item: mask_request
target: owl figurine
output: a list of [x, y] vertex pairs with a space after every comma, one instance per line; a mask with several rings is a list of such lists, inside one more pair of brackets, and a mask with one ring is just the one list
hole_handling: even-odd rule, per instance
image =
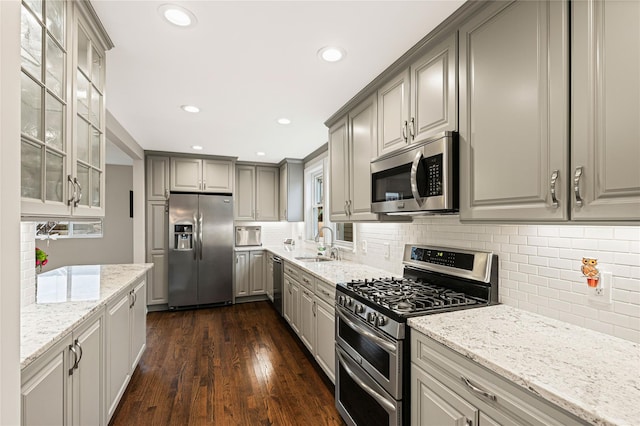
[[599, 271], [597, 268], [597, 259], [591, 258], [584, 258], [583, 256], [581, 270], [584, 276], [591, 278], [599, 276]]

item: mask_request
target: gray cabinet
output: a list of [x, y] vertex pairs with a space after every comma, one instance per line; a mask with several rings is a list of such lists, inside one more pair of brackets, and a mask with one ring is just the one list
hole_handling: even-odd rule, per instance
[[21, 210], [22, 215], [65, 217], [74, 216], [105, 216], [105, 186], [105, 52], [113, 46], [87, 2], [67, 2], [43, 1], [22, 4], [21, 11], [22, 32], [21, 45]]
[[281, 221], [300, 222], [304, 220], [303, 191], [303, 183], [304, 179], [303, 172], [304, 166], [302, 160], [285, 159], [279, 170], [280, 183], [279, 188], [280, 192], [279, 197], [279, 218]]
[[265, 275], [266, 264], [265, 251], [260, 250], [256, 251], [239, 251], [235, 253], [235, 271], [234, 284], [235, 290], [234, 295], [238, 298], [249, 296], [263, 295], [267, 292], [266, 285], [267, 283]]
[[565, 182], [570, 184], [571, 192], [567, 198], [571, 206], [571, 219], [576, 220], [640, 220], [640, 127], [637, 122], [640, 114], [640, 3], [636, 1], [590, 1], [571, 2], [572, 14], [572, 46], [571, 167], [566, 173]]
[[235, 252], [235, 262], [234, 293], [236, 297], [249, 296], [250, 269], [249, 264], [249, 256], [250, 252], [244, 250], [244, 252]]
[[146, 278], [144, 277], [131, 285], [117, 298], [106, 306], [105, 320], [106, 338], [106, 386], [105, 393], [106, 425], [113, 415], [130, 381], [132, 375], [146, 347], [146, 306], [145, 302], [146, 288]]
[[332, 382], [335, 382], [335, 310], [334, 306], [335, 300], [335, 286], [316, 278], [314, 323], [315, 329], [315, 339], [314, 354], [316, 360]]
[[170, 187], [171, 191], [213, 193], [233, 193], [233, 173], [234, 163], [230, 160], [220, 160], [184, 157], [171, 157]]
[[279, 169], [276, 167], [239, 164], [236, 167], [236, 183], [237, 189], [234, 198], [234, 216], [235, 220], [244, 221], [275, 221], [279, 219]]
[[147, 243], [147, 263], [153, 263], [154, 267], [150, 274], [147, 290], [147, 305], [168, 304], [168, 200], [147, 201], [147, 220], [146, 225], [147, 231], [146, 235]]
[[170, 158], [165, 156], [148, 155], [146, 158], [146, 196], [147, 200], [167, 200], [169, 197], [170, 186], [169, 182], [170, 170]]
[[146, 261], [155, 265], [148, 277], [146, 302], [148, 306], [159, 305], [168, 304], [168, 209], [170, 193], [170, 157], [160, 155], [146, 155], [146, 196], [147, 200], [146, 207]]
[[68, 408], [69, 389], [68, 372], [71, 364], [67, 352], [73, 340], [69, 334], [49, 350], [22, 372], [21, 401], [21, 421], [24, 426], [49, 424], [62, 425], [70, 423], [70, 414]]
[[299, 324], [300, 338], [303, 343], [312, 354], [314, 353], [315, 339], [315, 327], [316, 305], [313, 291], [311, 291], [303, 287], [300, 287], [300, 307]]
[[457, 45], [456, 32], [434, 45], [404, 71], [378, 89], [378, 136], [377, 155], [383, 155], [442, 131], [457, 131], [457, 73], [456, 69]]
[[330, 196], [330, 207], [331, 221], [338, 222], [372, 221], [378, 219], [378, 215], [371, 212], [370, 206], [371, 202], [370, 160], [375, 157], [377, 140], [377, 103], [376, 96], [372, 96], [351, 110], [347, 116], [332, 126], [329, 131]]
[[556, 406], [549, 403], [529, 391], [486, 369], [467, 358], [417, 331], [412, 329], [411, 339], [411, 424], [428, 426], [459, 425], [512, 425], [517, 424], [554, 426], [583, 424], [578, 418]]
[[283, 286], [283, 315], [296, 334], [300, 335], [300, 285], [296, 279], [285, 272]]
[[567, 183], [571, 177], [567, 171], [568, 151], [568, 6], [567, 2], [543, 1], [492, 2], [460, 27], [459, 85], [460, 97], [460, 219], [467, 220], [555, 221], [568, 219], [568, 204]]
[[22, 372], [21, 403], [22, 425], [41, 425], [45, 424], [66, 425], [105, 425], [104, 400], [104, 309], [84, 321], [69, 334], [48, 350]]

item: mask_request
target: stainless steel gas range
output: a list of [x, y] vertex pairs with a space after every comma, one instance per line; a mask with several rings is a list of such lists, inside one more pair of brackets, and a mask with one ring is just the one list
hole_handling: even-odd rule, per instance
[[383, 425], [387, 426], [408, 425], [410, 416], [409, 399], [410, 378], [409, 373], [410, 354], [407, 318], [461, 309], [476, 308], [498, 303], [497, 256], [489, 252], [419, 245], [406, 245], [403, 258], [404, 270], [403, 277], [397, 278], [391, 277], [367, 279], [338, 284], [336, 290], [336, 382], [335, 393], [336, 407], [347, 424], [363, 426]]

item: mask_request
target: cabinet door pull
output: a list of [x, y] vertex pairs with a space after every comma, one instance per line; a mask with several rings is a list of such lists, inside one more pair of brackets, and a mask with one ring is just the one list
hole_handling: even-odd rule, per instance
[[580, 194], [580, 179], [582, 175], [583, 171], [583, 167], [582, 166], [575, 168], [574, 179], [574, 190], [576, 205], [578, 206], [582, 206], [583, 204], [583, 200]]
[[347, 202], [347, 206], [348, 216], [351, 216], [352, 214], [351, 204], [351, 200], [348, 200]]
[[402, 127], [402, 134], [404, 141], [407, 141], [407, 129], [408, 123], [405, 119], [403, 126]]
[[346, 216], [348, 216], [347, 205], [347, 201], [345, 201], [344, 206], [344, 212]]
[[68, 204], [69, 206], [73, 203], [75, 202], [77, 194], [77, 190], [76, 192], [77, 187], [71, 175], [68, 175], [68, 182], [71, 183], [73, 189], [71, 198], [68, 199]]
[[169, 190], [167, 189], [165, 189], [164, 194], [166, 200], [169, 200]]
[[476, 386], [469, 381], [466, 377], [462, 376], [461, 375], [461, 379], [466, 386], [475, 393], [493, 401], [496, 401], [496, 396]]
[[410, 135], [413, 140], [415, 137], [415, 119], [413, 116], [410, 121], [410, 126], [409, 131], [410, 129]]
[[559, 170], [554, 170], [551, 176], [550, 185], [550, 192], [552, 204], [553, 207], [556, 208], [560, 205], [557, 199], [556, 192], [556, 186], [557, 180], [559, 176]]
[[74, 203], [74, 207], [77, 207], [82, 198], [83, 194], [82, 186], [80, 184], [77, 178], [74, 177], [73, 180], [74, 186], [77, 186], [78, 190], [78, 195], [76, 199], [74, 195], [74, 199], [75, 198], [73, 205]]
[[78, 360], [78, 353], [77, 353], [75, 345], [71, 344], [73, 345], [69, 345], [69, 349], [74, 355], [74, 362], [70, 369], [69, 370], [69, 375], [72, 375], [74, 370], [77, 366]]
[[79, 357], [75, 365], [75, 368], [78, 369], [78, 366], [81, 361], [83, 357], [83, 350], [80, 344], [78, 339], [76, 339], [74, 343], [74, 345], [78, 348], [80, 352]]
[[314, 318], [316, 315], [316, 303], [314, 300], [312, 307], [312, 311]]

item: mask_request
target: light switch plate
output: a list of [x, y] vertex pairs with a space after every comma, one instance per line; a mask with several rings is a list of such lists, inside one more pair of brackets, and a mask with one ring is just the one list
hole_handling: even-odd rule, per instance
[[390, 244], [388, 243], [384, 243], [384, 255], [385, 259], [389, 259], [390, 257]]
[[362, 240], [361, 242], [360, 240], [360, 250], [362, 254], [366, 254], [367, 252], [367, 242], [366, 240]]

